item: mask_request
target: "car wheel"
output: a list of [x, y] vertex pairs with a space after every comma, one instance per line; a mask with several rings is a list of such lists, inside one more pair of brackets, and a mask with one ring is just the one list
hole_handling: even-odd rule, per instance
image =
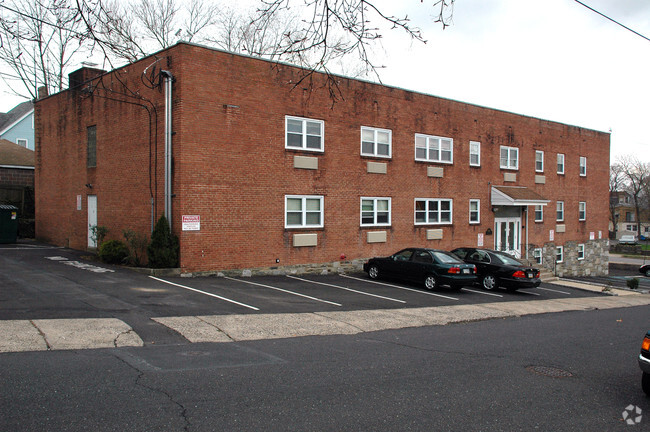
[[379, 276], [379, 270], [377, 266], [375, 265], [373, 265], [369, 268], [368, 273], [369, 277], [372, 279], [377, 279]]
[[482, 285], [484, 289], [491, 290], [495, 289], [498, 287], [498, 283], [496, 277], [493, 275], [487, 275], [483, 277], [482, 281]]
[[427, 275], [424, 281], [425, 288], [429, 290], [432, 290], [436, 288], [438, 284], [437, 278], [433, 275]]
[[648, 268], [645, 272], [645, 276], [650, 277], [650, 268]]
[[644, 372], [642, 378], [642, 388], [646, 395], [650, 396], [650, 374]]

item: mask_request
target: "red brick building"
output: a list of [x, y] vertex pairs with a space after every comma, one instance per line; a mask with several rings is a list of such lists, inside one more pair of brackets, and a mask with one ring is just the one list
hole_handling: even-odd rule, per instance
[[[558, 274], [594, 274], [607, 272], [609, 134], [348, 78], [336, 78], [341, 98], [333, 104], [324, 75], [314, 74], [302, 81], [303, 73], [296, 67], [214, 50], [182, 42], [149, 58], [108, 73], [84, 69], [71, 75], [71, 88], [36, 102], [36, 142], [37, 238], [81, 250], [89, 247], [89, 223], [109, 227], [109, 237], [120, 238], [124, 228], [147, 232], [166, 208], [181, 244], [181, 271], [188, 273], [333, 263], [389, 254], [409, 245], [445, 249], [476, 244], [508, 250], [553, 269], [557, 265]], [[171, 141], [170, 185], [165, 188], [165, 141]]]

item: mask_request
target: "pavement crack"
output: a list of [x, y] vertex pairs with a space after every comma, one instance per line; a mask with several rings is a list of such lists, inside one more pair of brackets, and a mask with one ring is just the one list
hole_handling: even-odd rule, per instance
[[197, 316], [196, 318], [200, 320], [200, 321], [213, 327], [220, 332], [226, 336], [230, 341], [235, 342], [237, 341], [226, 332], [217, 326]]
[[118, 333], [113, 342], [115, 347], [119, 347], [118, 342], [119, 338], [122, 336], [130, 334], [134, 332], [133, 328], [128, 330]]
[[348, 322], [344, 320], [333, 318], [332, 316], [320, 314], [317, 312], [313, 312], [313, 314], [318, 316], [321, 317], [344, 324], [356, 329], [361, 333], [364, 333], [368, 331], [363, 328], [355, 325]]
[[30, 324], [37, 330], [39, 334], [43, 339], [46, 345], [48, 351], [52, 350], [52, 348], [46, 336], [40, 328], [35, 324], [33, 320], [29, 320]]

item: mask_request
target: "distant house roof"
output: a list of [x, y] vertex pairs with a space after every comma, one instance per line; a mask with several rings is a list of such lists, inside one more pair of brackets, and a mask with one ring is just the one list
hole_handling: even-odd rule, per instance
[[0, 167], [10, 167], [33, 168], [35, 160], [35, 152], [5, 139], [0, 139]]
[[33, 111], [33, 101], [27, 101], [18, 105], [6, 113], [0, 113], [0, 133], [3, 133], [5, 129], [12, 125], [21, 119], [32, 111]]

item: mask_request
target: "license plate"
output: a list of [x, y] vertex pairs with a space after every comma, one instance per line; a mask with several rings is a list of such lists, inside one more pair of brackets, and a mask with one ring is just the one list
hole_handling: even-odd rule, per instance
[[470, 274], [470, 269], [463, 269], [462, 273], [465, 274]]
[[528, 273], [528, 278], [534, 278], [534, 274], [532, 273]]

